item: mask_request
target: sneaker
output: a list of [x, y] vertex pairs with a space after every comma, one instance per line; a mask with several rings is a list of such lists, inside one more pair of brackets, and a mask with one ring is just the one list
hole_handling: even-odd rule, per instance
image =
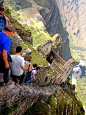
[[5, 83], [1, 84], [4, 86], [7, 84]]
[[8, 85], [9, 85], [13, 83], [14, 82], [10, 80], [5, 84]]

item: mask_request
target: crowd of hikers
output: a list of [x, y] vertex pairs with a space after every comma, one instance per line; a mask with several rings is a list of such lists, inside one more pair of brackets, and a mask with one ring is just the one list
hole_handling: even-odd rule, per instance
[[[38, 69], [39, 69], [41, 68], [36, 65], [38, 64], [33, 64], [32, 66], [31, 62], [32, 56], [30, 55], [28, 60], [26, 62], [24, 59], [21, 55], [22, 48], [21, 46], [17, 46], [16, 49], [16, 54], [14, 55], [10, 55], [10, 51], [11, 41], [9, 38], [11, 36], [15, 33], [15, 29], [11, 24], [10, 26], [8, 18], [4, 15], [4, 7], [0, 7], [0, 73], [4, 73], [3, 81], [4, 79], [3, 85], [7, 85], [12, 84], [12, 80], [8, 79], [10, 78], [10, 73], [9, 75], [10, 71], [9, 73], [10, 69], [11, 69], [11, 76], [13, 80], [15, 83], [24, 84], [25, 82], [28, 83], [32, 83], [33, 79], [35, 79], [35, 76]], [[29, 63], [28, 71], [26, 74], [25, 67], [25, 63]]]

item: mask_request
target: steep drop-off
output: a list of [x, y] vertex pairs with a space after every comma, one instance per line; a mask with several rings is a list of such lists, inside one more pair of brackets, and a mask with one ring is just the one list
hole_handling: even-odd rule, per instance
[[[51, 4], [52, 7], [50, 9], [51, 11], [47, 13], [45, 9], [41, 9], [40, 12], [40, 13], [43, 17], [46, 23], [46, 28], [47, 30], [50, 34], [52, 36], [57, 33], [59, 33], [62, 39], [63, 43], [63, 50], [62, 55], [64, 56], [62, 56], [65, 60], [69, 60], [67, 59], [71, 58], [70, 50], [69, 46], [68, 33], [63, 26], [63, 24], [62, 24], [60, 16], [58, 7], [56, 6], [55, 2], [52, 2], [52, 6]], [[66, 53], [65, 51], [66, 48]]]
[[[5, 115], [23, 115], [24, 112], [26, 112], [25, 115], [27, 114], [31, 115], [30, 112], [33, 114], [37, 115], [36, 114], [32, 112], [36, 111], [37, 113], [38, 114], [45, 115], [52, 114], [50, 115], [57, 114], [64, 114], [64, 115], [69, 112], [66, 111], [69, 109], [71, 114], [84, 114], [84, 111], [81, 102], [79, 102], [76, 98], [73, 93], [74, 93], [73, 89], [69, 89], [68, 87], [65, 87], [64, 91], [62, 88], [62, 87], [55, 85], [51, 85], [43, 87], [39, 87], [39, 86], [33, 83], [32, 85], [30, 84], [25, 84], [21, 86], [13, 83], [13, 84], [0, 87], [0, 114]], [[9, 9], [7, 9], [6, 14], [9, 18], [11, 23], [14, 25], [17, 31], [15, 32], [14, 36], [12, 36], [11, 42], [15, 42], [12, 45], [12, 49], [13, 47], [13, 46], [20, 45], [23, 47], [23, 51], [25, 52], [28, 47], [31, 49], [34, 55], [33, 56], [37, 62], [38, 64], [38, 60], [35, 58], [35, 54], [36, 56], [40, 61], [44, 59], [39, 59], [38, 54], [32, 48], [32, 47], [28, 41], [23, 41], [23, 38], [26, 38], [31, 36], [31, 34], [29, 31], [25, 31], [25, 30], [16, 20], [12, 18], [10, 14]], [[64, 70], [68, 68], [64, 68], [70, 65], [69, 64], [69, 63], [63, 65], [62, 71], [66, 71]], [[69, 80], [68, 78], [66, 82], [67, 86], [70, 86]], [[43, 78], [42, 82], [44, 80], [44, 84], [47, 80], [47, 78], [45, 81], [44, 78], [44, 74], [43, 77], [39, 76], [42, 78]], [[46, 72], [42, 72], [44, 73], [48, 72], [48, 67], [45, 67]], [[29, 108], [30, 108], [29, 111], [25, 111]], [[60, 58], [60, 62], [62, 63], [62, 61]], [[59, 66], [61, 66], [60, 63], [59, 64], [58, 62]], [[27, 43], [28, 45], [28, 46], [26, 45]], [[14, 53], [12, 52], [11, 52], [12, 54]], [[68, 71], [71, 69], [67, 70]], [[41, 73], [40, 76], [42, 73], [41, 71]], [[20, 37], [21, 35], [21, 39]], [[15, 50], [15, 47], [14, 48]], [[68, 75], [68, 72], [67, 73]]]
[[70, 43], [70, 47], [74, 48], [83, 49], [85, 50], [86, 48], [86, 41], [85, 37], [86, 31], [86, 22], [85, 18], [86, 14], [85, 10], [86, 6], [86, 1], [84, 0], [69, 0], [71, 1], [67, 0], [56, 0], [58, 8], [59, 8], [61, 18], [64, 28], [68, 31], [69, 35]]
[[[22, 10], [22, 6], [20, 3], [19, 5], [19, 0], [17, 4], [17, 1], [15, 1], [15, 2], [13, 0], [12, 2], [9, 0], [7, 0], [7, 3], [12, 5], [8, 5], [12, 8], [12, 6], [14, 11], [14, 5], [16, 9], [17, 12], [19, 10], [17, 18], [18, 19], [20, 19], [21, 23], [26, 22], [24, 23], [29, 23], [27, 24], [33, 26], [33, 23], [35, 23], [35, 25], [38, 31], [38, 35], [39, 33], [41, 37], [43, 34], [44, 38], [49, 39], [45, 37], [47, 36], [44, 36], [43, 31], [41, 35], [40, 30], [39, 28], [38, 30], [38, 26], [42, 27], [41, 28], [42, 31], [42, 28], [45, 28], [41, 26], [41, 22], [42, 22], [46, 25], [46, 29], [44, 29], [45, 33], [46, 31], [47, 30], [50, 35], [52, 36], [57, 33], [60, 34], [61, 37], [63, 42], [63, 51], [61, 50], [62, 51], [58, 54], [62, 54], [59, 56], [62, 56], [65, 60], [69, 60], [67, 59], [71, 58], [70, 50], [69, 46], [68, 35], [67, 31], [64, 29], [60, 18], [59, 11], [58, 7], [56, 5], [54, 0], [48, 0], [47, 2], [44, 0], [41, 2], [38, 0], [31, 0], [33, 1], [28, 0], [28, 2], [32, 4], [32, 7], [28, 8], [27, 9], [25, 4], [25, 7], [23, 6], [24, 7]], [[37, 38], [39, 37], [36, 37], [36, 39], [34, 41], [36, 45], [38, 43], [40, 46], [39, 40]], [[22, 21], [23, 19], [20, 18], [22, 17], [24, 18], [24, 21]], [[40, 20], [40, 24], [39, 25], [37, 24]], [[65, 50], [65, 47], [67, 51], [66, 51], [65, 53]], [[31, 21], [32, 19], [33, 21], [32, 23]], [[35, 33], [34, 37], [36, 35]], [[26, 17], [27, 14], [27, 19]], [[32, 32], [34, 33], [33, 30]], [[37, 42], [35, 41], [38, 40]], [[13, 4], [15, 3], [15, 5]], [[35, 10], [35, 14], [34, 12]], [[40, 11], [40, 15], [39, 13]], [[43, 16], [43, 20], [42, 18]], [[30, 21], [28, 21], [29, 19]], [[13, 11], [12, 12], [13, 14]], [[34, 14], [36, 15], [33, 15]], [[19, 18], [18, 17], [19, 15]]]

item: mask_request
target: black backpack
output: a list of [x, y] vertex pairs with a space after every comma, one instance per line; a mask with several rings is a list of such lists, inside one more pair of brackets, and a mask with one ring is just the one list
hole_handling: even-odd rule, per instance
[[30, 65], [29, 63], [27, 74], [26, 72], [26, 80], [25, 80], [26, 82], [28, 78], [29, 80], [31, 76], [31, 70], [29, 73], [29, 69]]

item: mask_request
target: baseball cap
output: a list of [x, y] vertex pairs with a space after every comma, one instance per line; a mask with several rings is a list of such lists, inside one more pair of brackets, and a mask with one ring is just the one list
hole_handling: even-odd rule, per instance
[[4, 11], [4, 7], [0, 7], [0, 11]]

